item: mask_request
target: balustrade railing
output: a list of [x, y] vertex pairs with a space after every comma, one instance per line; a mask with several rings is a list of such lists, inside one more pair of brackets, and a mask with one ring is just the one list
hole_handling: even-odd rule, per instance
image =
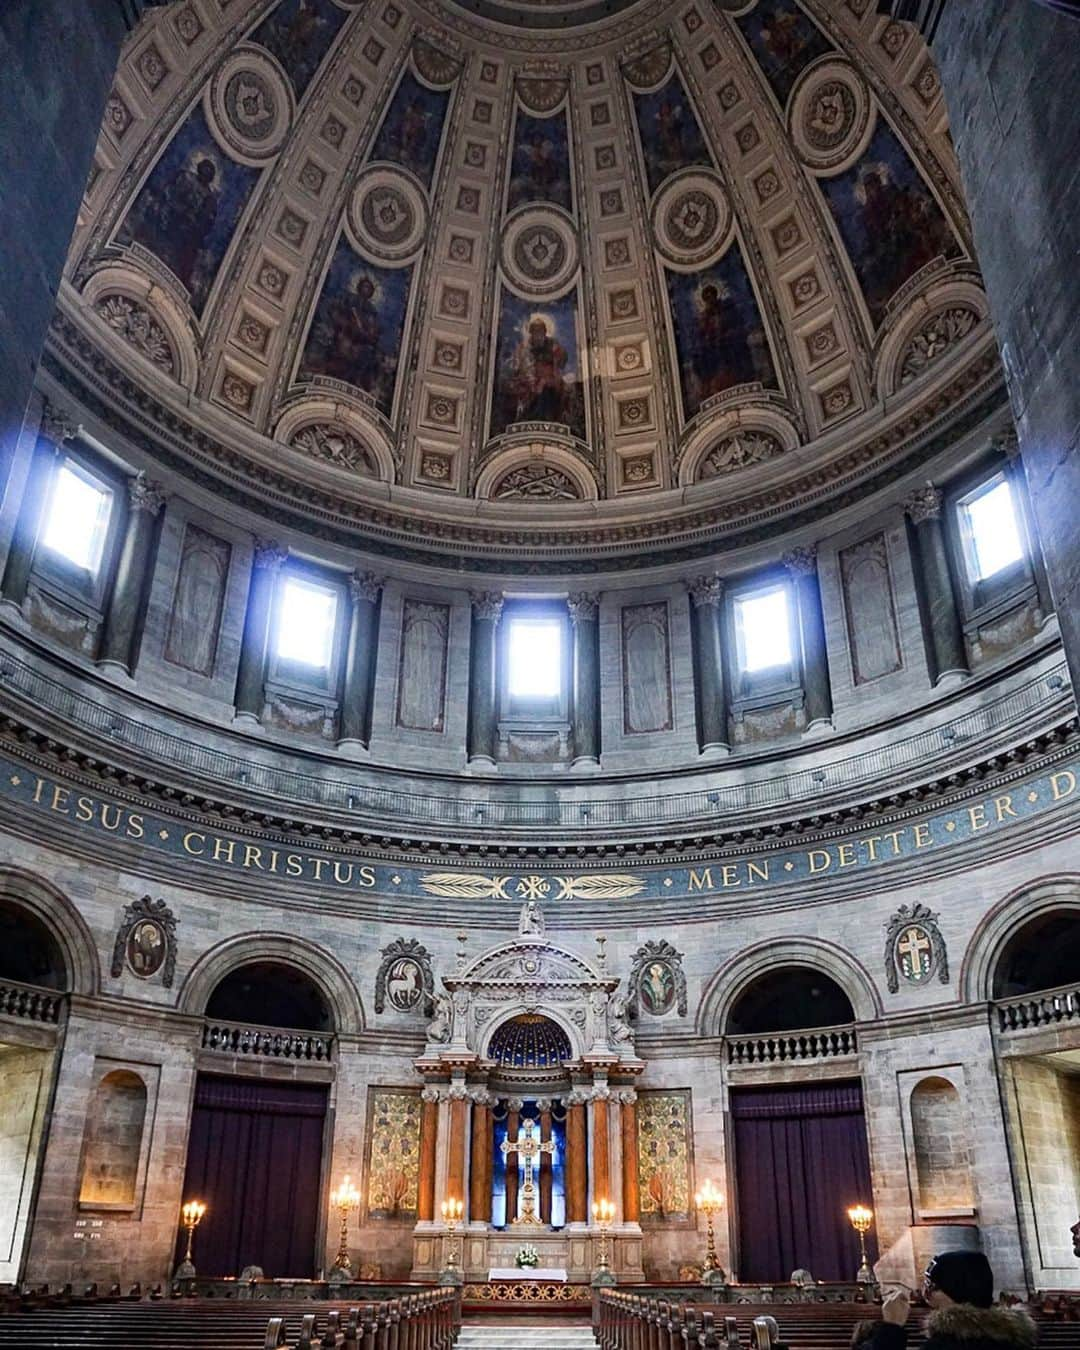
[[317, 1033], [236, 1023], [227, 1024], [209, 1020], [204, 1024], [202, 1040], [203, 1049], [236, 1055], [246, 1055], [263, 1058], [279, 1058], [294, 1061], [327, 1063], [331, 1060], [334, 1037], [329, 1033]]
[[858, 1050], [855, 1026], [848, 1025], [800, 1031], [751, 1036], [731, 1036], [726, 1038], [728, 1064], [736, 1066], [745, 1065], [761, 1065], [829, 1059], [855, 1055]]
[[1003, 1032], [1048, 1027], [1063, 1023], [1080, 1025], [1080, 985], [1070, 985], [997, 1002], [998, 1028]]
[[0, 1014], [33, 1022], [54, 1025], [59, 1022], [65, 995], [58, 991], [6, 980], [0, 983]]

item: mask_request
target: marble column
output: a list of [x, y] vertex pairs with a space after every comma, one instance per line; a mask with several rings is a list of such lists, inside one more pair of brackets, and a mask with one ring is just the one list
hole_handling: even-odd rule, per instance
[[421, 1124], [418, 1169], [419, 1180], [417, 1217], [419, 1221], [428, 1222], [434, 1221], [438, 1138], [439, 1088], [427, 1085], [421, 1092]]
[[[505, 1185], [506, 1203], [506, 1223], [508, 1227], [518, 1215], [518, 1188], [520, 1155], [513, 1153], [506, 1157]], [[507, 1123], [507, 1137], [511, 1142], [517, 1139], [520, 1127], [520, 1118], [521, 1102], [517, 1099], [512, 1099], [508, 1104]]]
[[259, 721], [264, 701], [264, 689], [274, 590], [277, 574], [288, 555], [287, 551], [274, 541], [256, 540], [237, 679], [235, 706], [237, 717], [249, 721]]
[[957, 677], [966, 674], [969, 670], [942, 521], [942, 492], [931, 483], [910, 494], [905, 503], [905, 510], [913, 524], [916, 541], [919, 593], [931, 680], [935, 685], [950, 676]]
[[920, 22], [937, 64], [995, 334], [1000, 345], [1023, 465], [1074, 689], [1080, 689], [1080, 540], [1074, 504], [1080, 499], [1080, 269], [1080, 213], [1076, 209], [1075, 147], [1080, 143], [1080, 99], [1076, 98], [1077, 0], [1047, 0], [1039, 4], [1001, 0], [890, 0], [890, 9]]
[[591, 1103], [592, 1160], [593, 1164], [592, 1185], [592, 1199], [594, 1204], [602, 1198], [614, 1202], [611, 1182], [609, 1120], [609, 1090], [606, 1085], [597, 1084]]
[[485, 1093], [476, 1097], [473, 1104], [470, 1156], [470, 1198], [469, 1211], [470, 1221], [474, 1223], [490, 1223], [492, 1215], [493, 1136], [491, 1098]]
[[0, 591], [4, 600], [16, 606], [21, 606], [27, 595], [37, 537], [48, 492], [50, 476], [64, 445], [76, 439], [80, 431], [79, 427], [50, 405], [46, 404], [8, 552]]
[[694, 665], [698, 723], [698, 743], [701, 752], [730, 752], [729, 711], [724, 653], [722, 616], [724, 581], [718, 575], [698, 577], [688, 584], [691, 601]]
[[0, 459], [6, 460], [20, 431], [28, 406], [39, 357], [54, 309], [65, 259], [90, 171], [122, 44], [144, 7], [162, 0], [6, 0], [0, 6], [0, 50], [3, 54], [4, 81], [0, 97], [0, 121], [7, 151], [0, 169], [0, 198], [4, 203], [4, 230], [0, 242]]
[[1003, 471], [1012, 491], [1015, 507], [1023, 522], [1023, 533], [1027, 540], [1030, 565], [1036, 589], [1041, 624], [1054, 613], [1054, 604], [1040, 539], [1034, 524], [1033, 508], [1020, 454], [1019, 441], [1014, 429], [1010, 429], [994, 440], [994, 447], [1003, 457]]
[[576, 1089], [566, 1097], [567, 1121], [567, 1150], [566, 1159], [567, 1223], [587, 1224], [588, 1220], [587, 1187], [587, 1153], [588, 1147], [585, 1097]]
[[[552, 1220], [552, 1199], [553, 1179], [552, 1158], [550, 1153], [542, 1152], [540, 1156], [539, 1177], [539, 1206], [541, 1222], [549, 1225]], [[552, 1139], [552, 1114], [550, 1102], [538, 1100], [540, 1141], [546, 1142]]]
[[573, 659], [573, 765], [580, 767], [599, 767], [600, 750], [599, 595], [581, 592], [571, 595], [567, 601], [574, 634]]
[[632, 1089], [619, 1090], [622, 1164], [622, 1196], [623, 1222], [628, 1224], [640, 1222], [640, 1198], [638, 1168], [637, 1093]]
[[446, 1197], [462, 1201], [465, 1219], [469, 1219], [468, 1200], [466, 1193], [466, 1151], [470, 1130], [469, 1110], [470, 1103], [463, 1085], [453, 1085], [450, 1090], [449, 1113], [449, 1126]]
[[380, 597], [383, 581], [371, 573], [354, 572], [349, 579], [351, 612], [341, 698], [339, 745], [358, 745], [366, 749], [370, 738], [371, 710], [379, 632]]
[[103, 666], [121, 670], [128, 674], [133, 672], [153, 567], [153, 560], [157, 539], [157, 519], [165, 500], [164, 490], [139, 473], [128, 482], [129, 508], [124, 537], [106, 615], [99, 663]]
[[808, 730], [831, 725], [832, 702], [825, 627], [817, 565], [817, 545], [795, 549], [784, 555], [783, 562], [791, 577], [795, 593], [800, 644], [805, 713]]
[[472, 594], [472, 619], [468, 721], [468, 757], [470, 762], [481, 767], [495, 766], [497, 730], [497, 656], [496, 633], [503, 606], [503, 597], [494, 591]]

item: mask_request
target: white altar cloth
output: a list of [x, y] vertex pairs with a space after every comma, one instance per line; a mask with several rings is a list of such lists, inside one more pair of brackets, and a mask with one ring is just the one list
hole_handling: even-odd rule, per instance
[[546, 1281], [567, 1282], [567, 1269], [536, 1267], [492, 1267], [489, 1271], [488, 1281], [503, 1280], [526, 1281]]

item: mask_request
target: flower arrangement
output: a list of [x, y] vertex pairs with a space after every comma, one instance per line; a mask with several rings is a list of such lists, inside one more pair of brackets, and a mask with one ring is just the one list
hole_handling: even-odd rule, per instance
[[530, 1244], [520, 1248], [516, 1254], [515, 1263], [517, 1267], [522, 1269], [529, 1268], [536, 1268], [539, 1263], [539, 1254], [535, 1246]]

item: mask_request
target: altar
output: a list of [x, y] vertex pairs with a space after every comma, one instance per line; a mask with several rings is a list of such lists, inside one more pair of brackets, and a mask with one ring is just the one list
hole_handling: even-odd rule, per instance
[[568, 1277], [566, 1268], [546, 1267], [532, 1267], [501, 1266], [489, 1268], [488, 1276], [489, 1282], [504, 1281], [536, 1281], [565, 1283]]
[[[412, 1279], [427, 1280], [451, 1274], [493, 1299], [515, 1288], [525, 1297], [565, 1298], [568, 1290], [586, 1288], [597, 1271], [631, 1282], [643, 1279], [637, 1167], [636, 1081], [645, 1066], [635, 1052], [626, 998], [618, 994], [619, 980], [608, 973], [602, 943], [594, 960], [547, 940], [540, 906], [529, 900], [522, 907], [517, 938], [496, 944], [469, 960], [460, 952], [457, 970], [443, 978], [423, 1053], [413, 1062], [423, 1081], [417, 1220], [413, 1233]], [[523, 1246], [538, 1260], [535, 1268], [516, 1264]]]

